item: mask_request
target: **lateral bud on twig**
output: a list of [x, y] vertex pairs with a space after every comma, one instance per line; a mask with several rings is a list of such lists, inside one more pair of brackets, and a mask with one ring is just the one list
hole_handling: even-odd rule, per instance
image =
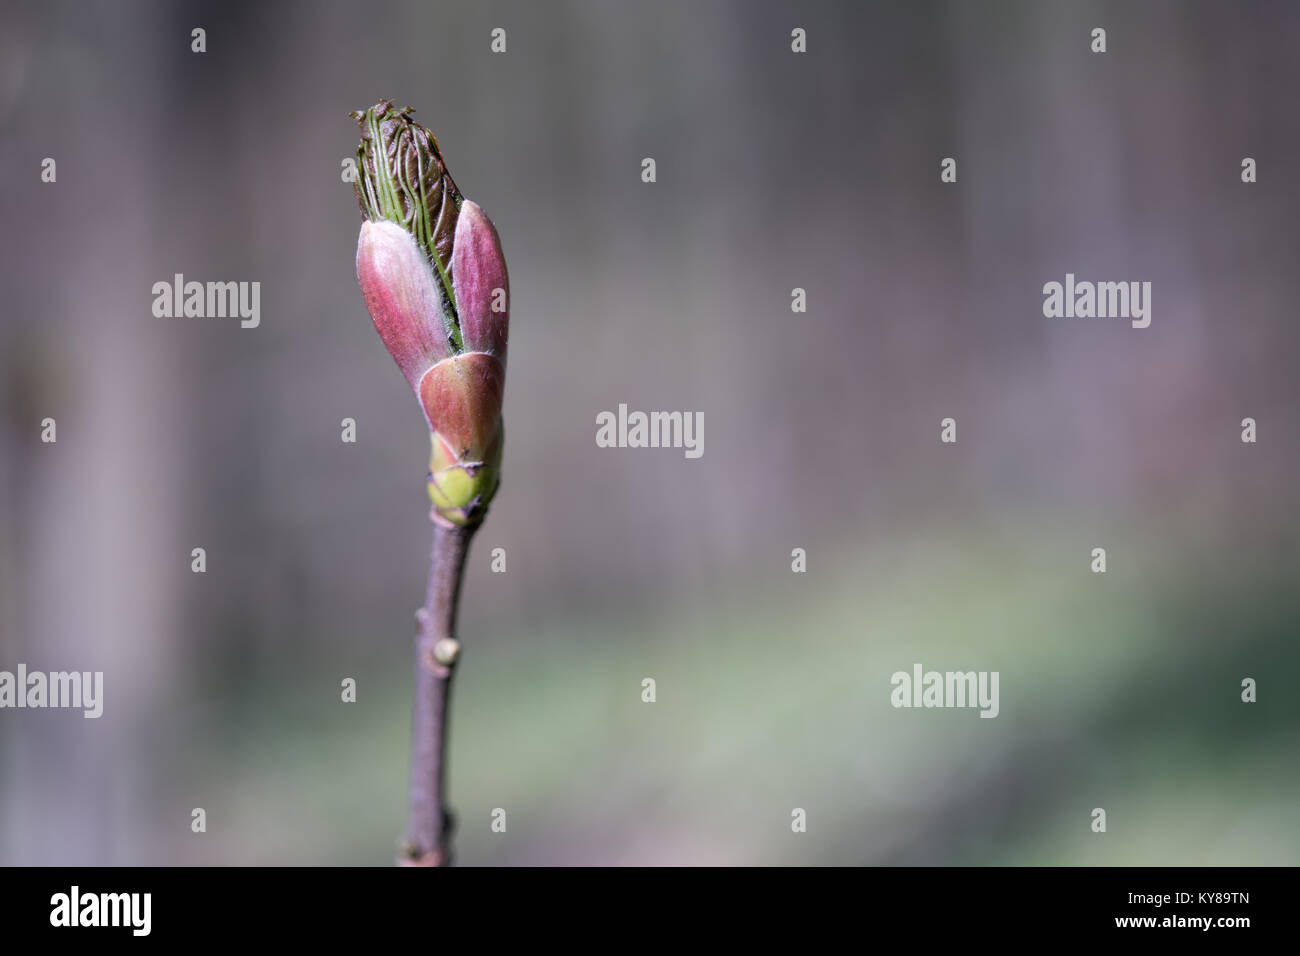
[[435, 661], [445, 667], [450, 668], [456, 663], [461, 649], [460, 643], [454, 639], [448, 638], [442, 638], [435, 643], [432, 652]]

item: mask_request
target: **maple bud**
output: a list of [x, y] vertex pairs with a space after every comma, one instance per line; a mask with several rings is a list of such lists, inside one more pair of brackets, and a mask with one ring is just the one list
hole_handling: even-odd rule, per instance
[[498, 234], [480, 207], [463, 197], [448, 173], [434, 135], [410, 118], [411, 108], [396, 110], [386, 99], [366, 111], [351, 114], [361, 125], [356, 191], [363, 218], [357, 249], [357, 272], [364, 299], [378, 333], [420, 401], [431, 432], [431, 452], [428, 488], [435, 514], [449, 523], [468, 527], [481, 521], [498, 485], [503, 439], [501, 415], [508, 331], [508, 278]]

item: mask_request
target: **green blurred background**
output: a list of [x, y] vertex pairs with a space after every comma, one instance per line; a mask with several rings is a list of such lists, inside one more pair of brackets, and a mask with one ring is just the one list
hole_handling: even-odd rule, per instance
[[[358, 135], [346, 112], [392, 96], [436, 132], [456, 183], [495, 219], [511, 269], [512, 319], [503, 487], [473, 548], [460, 617], [465, 652], [453, 692], [451, 787], [461, 864], [1293, 864], [1300, 855], [1297, 450], [1296, 252], [1300, 8], [1282, 3], [592, 3], [4, 3], [0, 47], [0, 158], [6, 173], [0, 335], [0, 668], [104, 670], [106, 713], [0, 711], [0, 864], [389, 864], [404, 823], [413, 622], [427, 567], [426, 435], [418, 406], [368, 322], [352, 268], [359, 214], [340, 170]], [[1041, 287], [1064, 276], [1153, 282], [1153, 325], [1043, 319]], [[1000, 671], [1000, 715], [890, 707], [890, 674], [912, 668]], [[153, 318], [152, 283], [187, 279], [261, 281], [261, 327], [242, 331], [235, 320]], [[704, 413], [704, 454], [595, 447], [596, 414], [619, 407]], [[958, 183], [939, 183], [939, 160], [958, 158]], [[1259, 183], [1240, 183], [1241, 157], [1258, 159]], [[957, 445], [939, 443], [939, 420], [958, 420]], [[1108, 53], [1089, 52], [1094, 26], [1108, 29]], [[1108, 549], [1107, 574], [1090, 573], [1092, 548]], [[357, 419], [358, 443], [339, 442], [342, 418]], [[807, 289], [808, 313], [790, 313], [792, 288]], [[191, 548], [207, 549], [207, 573], [190, 573]], [[1258, 703], [1240, 702], [1242, 678], [1258, 680]], [[1239, 441], [1245, 416], [1259, 421], [1258, 443]], [[58, 443], [39, 442], [45, 416], [58, 420]], [[807, 30], [808, 54], [790, 52], [792, 28]], [[791, 573], [791, 549], [807, 549], [808, 573]], [[57, 183], [39, 181], [44, 156], [57, 159]], [[507, 29], [507, 52], [489, 51], [492, 28]], [[1092, 808], [1107, 809], [1107, 833], [1091, 833]], [[207, 53], [190, 52], [193, 27], [207, 30]], [[192, 808], [206, 809], [207, 833], [190, 832]], [[507, 573], [490, 572], [492, 549], [506, 549]], [[656, 158], [658, 182], [640, 182], [645, 156]], [[807, 810], [807, 833], [790, 832], [794, 807]], [[356, 703], [339, 700], [343, 678], [357, 679]]]

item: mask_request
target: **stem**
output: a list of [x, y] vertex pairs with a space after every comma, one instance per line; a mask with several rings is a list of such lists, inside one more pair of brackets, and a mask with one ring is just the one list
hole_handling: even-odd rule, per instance
[[409, 826], [401, 864], [420, 866], [442, 866], [451, 864], [452, 819], [445, 803], [446, 749], [450, 684], [459, 650], [456, 634], [456, 615], [463, 572], [470, 542], [478, 526], [462, 527], [449, 524], [435, 515], [432, 552], [425, 607], [418, 612], [415, 645], [415, 700], [412, 736]]

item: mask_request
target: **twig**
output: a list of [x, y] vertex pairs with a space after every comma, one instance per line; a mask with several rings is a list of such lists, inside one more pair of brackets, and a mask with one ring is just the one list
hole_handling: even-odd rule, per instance
[[409, 826], [399, 864], [416, 866], [446, 866], [452, 862], [452, 819], [445, 800], [446, 749], [450, 684], [460, 647], [456, 637], [456, 618], [462, 577], [469, 546], [477, 525], [460, 528], [433, 514], [433, 544], [425, 607], [418, 612], [415, 645], [415, 700], [412, 735]]

